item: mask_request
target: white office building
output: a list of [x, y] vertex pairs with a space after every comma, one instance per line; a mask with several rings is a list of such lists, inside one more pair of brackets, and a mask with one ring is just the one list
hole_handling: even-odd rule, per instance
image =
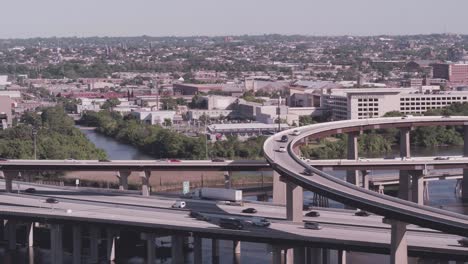
[[435, 87], [422, 87], [418, 88], [389, 88], [355, 89], [333, 89], [326, 94], [322, 94], [322, 105], [330, 111], [334, 120], [358, 119], [374, 118], [381, 117], [391, 111], [398, 111], [404, 114], [423, 114], [429, 110], [444, 108], [456, 102], [461, 103], [468, 102], [468, 91], [441, 91]]

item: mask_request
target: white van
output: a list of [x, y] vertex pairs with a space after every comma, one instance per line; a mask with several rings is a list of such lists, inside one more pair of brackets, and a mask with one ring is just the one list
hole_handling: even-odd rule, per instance
[[186, 202], [184, 201], [176, 201], [172, 206], [172, 208], [185, 208], [186, 204]]

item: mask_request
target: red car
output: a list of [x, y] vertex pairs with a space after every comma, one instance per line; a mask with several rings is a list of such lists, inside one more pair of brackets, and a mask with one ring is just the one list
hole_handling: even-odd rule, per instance
[[180, 160], [176, 159], [171, 159], [168, 161], [173, 162], [182, 162]]

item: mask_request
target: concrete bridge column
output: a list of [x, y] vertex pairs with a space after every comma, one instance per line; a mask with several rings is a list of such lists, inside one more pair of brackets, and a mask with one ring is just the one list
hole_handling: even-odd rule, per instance
[[305, 263], [306, 259], [306, 255], [305, 251], [306, 251], [304, 247], [297, 247], [293, 249], [293, 263], [296, 264], [301, 264]]
[[362, 180], [362, 184], [361, 188], [362, 187], [367, 190], [369, 190], [369, 171], [367, 170], [362, 170], [361, 172]]
[[468, 200], [468, 169], [463, 169], [463, 179], [461, 181], [461, 196], [462, 200]]
[[203, 259], [202, 248], [202, 238], [198, 236], [195, 236], [194, 239], [193, 243], [194, 259], [194, 264], [202, 264]]
[[156, 234], [152, 233], [144, 233], [143, 236], [146, 241], [146, 248], [147, 252], [146, 261], [147, 264], [154, 264], [156, 259]]
[[424, 205], [424, 181], [423, 172], [421, 171], [412, 171], [411, 178], [411, 185], [412, 201], [420, 205]]
[[410, 156], [410, 134], [411, 128], [407, 127], [409, 128], [401, 128], [400, 131], [400, 154], [401, 158], [409, 158]]
[[219, 240], [216, 239], [212, 239], [212, 263], [214, 264], [221, 263], [219, 262], [220, 258], [219, 243]]
[[282, 264], [283, 262], [283, 252], [281, 247], [277, 245], [272, 245], [272, 259], [271, 263], [274, 264]]
[[237, 263], [236, 264], [240, 263], [241, 253], [241, 242], [239, 241], [233, 241], [233, 263]]
[[321, 248], [307, 248], [306, 252], [307, 262], [305, 263], [312, 264], [322, 264], [323, 261], [322, 250]]
[[33, 222], [27, 224], [27, 228], [28, 242], [27, 240], [28, 247], [33, 247], [34, 245], [34, 227], [35, 223]]
[[225, 189], [231, 189], [232, 184], [231, 181], [231, 173], [230, 171], [225, 171], [224, 173], [224, 177], [225, 181], [224, 183]]
[[179, 235], [172, 235], [171, 238], [171, 247], [172, 259], [172, 263], [177, 264], [183, 264], [184, 262], [184, 237], [183, 237]]
[[302, 210], [303, 212], [303, 188], [292, 183], [287, 183], [286, 186], [286, 218], [288, 221], [297, 222], [302, 222], [303, 215]]
[[73, 249], [72, 256], [73, 254], [73, 264], [79, 264], [81, 263], [82, 245], [82, 229], [80, 225], [73, 225], [72, 229]]
[[89, 237], [90, 257], [90, 262], [93, 263], [97, 263], [99, 258], [98, 249], [98, 244], [100, 237], [100, 230], [98, 227], [92, 226], [91, 225], [89, 232]]
[[346, 264], [347, 252], [344, 250], [338, 250], [338, 264]]
[[17, 171], [3, 171], [3, 173], [5, 181], [5, 189], [7, 193], [9, 193], [13, 192], [13, 179], [17, 177], [19, 172]]
[[391, 264], [407, 264], [408, 262], [407, 242], [406, 237], [406, 228], [407, 224], [403, 222], [394, 220], [384, 220], [387, 224], [391, 224], [391, 246], [390, 250]]
[[132, 171], [117, 171], [116, 174], [116, 176], [119, 180], [119, 190], [128, 190], [128, 177], [130, 176], [131, 172]]
[[14, 220], [8, 219], [10, 220], [6, 220], [5, 227], [6, 231], [5, 229], [6, 240], [8, 240], [8, 249], [11, 250], [15, 250], [16, 248], [17, 240], [17, 236], [16, 232], [17, 222]]
[[[347, 159], [350, 160], [357, 160], [358, 158], [358, 147], [359, 149], [358, 141], [358, 137], [360, 133], [361, 132], [351, 132], [347, 134], [348, 138], [347, 149]], [[346, 173], [346, 180], [347, 182], [355, 185], [359, 185], [359, 174], [357, 170], [347, 170]]]
[[50, 225], [51, 247], [51, 263], [54, 264], [62, 264], [63, 262], [63, 226], [59, 224], [52, 224]]
[[142, 179], [142, 195], [145, 196], [150, 196], [149, 184], [149, 180], [151, 175], [151, 171], [145, 170], [147, 171], [140, 172], [140, 175]]
[[282, 205], [286, 205], [286, 183], [282, 182], [279, 177], [281, 177], [279, 173], [273, 170], [273, 203]]
[[399, 173], [399, 185], [398, 196], [399, 198], [404, 200], [408, 200], [412, 199], [411, 192], [411, 176], [408, 170], [400, 170]]
[[114, 261], [116, 252], [115, 251], [116, 242], [116, 238], [119, 232], [113, 229], [109, 228], [106, 231], [106, 244], [107, 260], [110, 261]]

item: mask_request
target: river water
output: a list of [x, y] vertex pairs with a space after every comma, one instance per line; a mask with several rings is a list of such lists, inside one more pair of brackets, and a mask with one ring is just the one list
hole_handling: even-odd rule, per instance
[[[80, 128], [87, 138], [99, 148], [103, 149], [111, 160], [147, 160], [153, 158], [143, 153], [134, 147], [104, 136], [88, 128]], [[461, 213], [467, 214], [466, 207], [456, 196], [454, 192], [456, 181], [454, 180], [433, 181], [429, 186], [429, 198], [428, 205], [440, 207], [441, 205], [445, 209]], [[28, 252], [22, 249], [12, 253], [0, 248], [0, 263], [13, 264], [19, 263], [38, 264], [46, 264], [50, 263], [50, 255], [48, 250], [38, 249], [33, 249], [34, 257], [34, 261], [28, 260]], [[271, 259], [271, 249], [265, 244], [243, 242], [242, 245], [241, 263], [269, 263]], [[462, 146], [449, 147], [428, 149], [418, 148], [412, 148], [412, 156], [429, 156], [462, 155]], [[348, 263], [378, 263], [382, 264], [389, 263], [389, 257], [384, 255], [357, 253], [348, 254]], [[129, 246], [125, 255], [129, 256], [121, 259], [118, 263], [144, 263], [144, 254], [136, 245], [135, 247]], [[220, 263], [233, 263], [232, 242], [228, 241], [220, 241]], [[211, 240], [207, 239], [203, 239], [203, 245], [204, 263], [212, 263], [211, 256]], [[157, 263], [171, 263], [170, 257], [164, 256], [158, 257]], [[304, 192], [304, 200], [311, 200], [314, 195], [310, 192]], [[170, 242], [170, 238], [161, 238], [158, 242], [162, 245]], [[330, 200], [330, 207], [343, 207], [343, 205]], [[186, 256], [186, 263], [191, 263], [192, 253], [188, 252]], [[337, 177], [344, 178], [344, 173], [335, 173]], [[64, 263], [71, 263], [71, 259], [68, 257], [64, 259]], [[387, 174], [393, 171], [387, 171], [385, 172], [375, 172], [374, 176], [380, 173]], [[332, 253], [331, 257], [333, 262], [336, 258]], [[394, 155], [399, 154], [396, 149]]]

